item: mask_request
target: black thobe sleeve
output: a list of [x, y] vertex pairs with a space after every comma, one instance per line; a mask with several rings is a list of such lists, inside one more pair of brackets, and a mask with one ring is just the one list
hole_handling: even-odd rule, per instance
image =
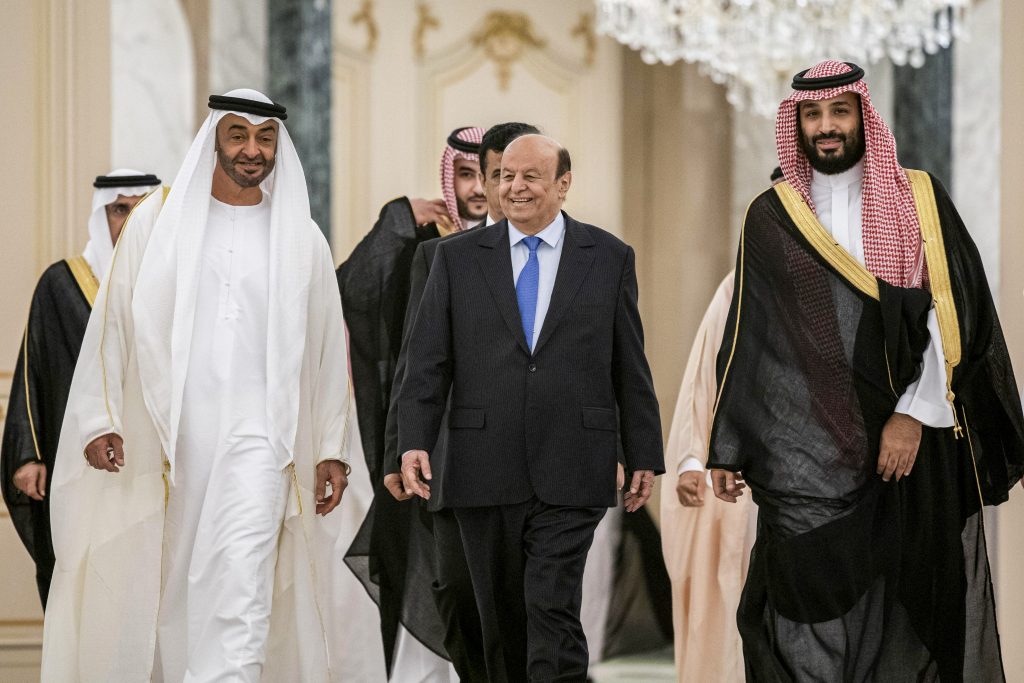
[[0, 473], [4, 500], [20, 537], [37, 566], [37, 580], [44, 605], [53, 565], [53, 552], [49, 529], [48, 498], [42, 502], [31, 500], [14, 486], [13, 476], [21, 466], [31, 462], [41, 462], [47, 466], [47, 497], [49, 493], [58, 440], [74, 370], [90, 311], [90, 307], [65, 262], [60, 261], [45, 271], [35, 290], [13, 378], [0, 455]]
[[41, 346], [30, 324], [24, 333], [13, 378], [5, 423], [0, 459], [3, 481], [3, 498], [19, 536], [32, 557], [36, 558], [36, 541], [32, 523], [32, 500], [14, 486], [14, 475], [23, 465], [34, 462], [45, 463], [36, 445], [37, 437], [33, 422], [40, 415], [39, 396], [40, 381], [36, 362], [26, 367], [26, 350], [30, 359], [41, 358]]
[[402, 197], [389, 202], [382, 209], [377, 222], [337, 271], [337, 276], [349, 338], [349, 349], [358, 418], [365, 458], [373, 483], [381, 479], [385, 421], [400, 343], [408, 292], [408, 278], [410, 263], [416, 245], [424, 239], [438, 235], [436, 227], [417, 228], [409, 199]]
[[990, 505], [1007, 501], [1009, 489], [1020, 480], [1024, 471], [1024, 416], [1005, 340], [979, 252], [942, 184], [932, 177], [957, 307], [961, 338], [961, 361], [955, 372], [953, 385], [958, 413], [969, 440], [983, 500]]

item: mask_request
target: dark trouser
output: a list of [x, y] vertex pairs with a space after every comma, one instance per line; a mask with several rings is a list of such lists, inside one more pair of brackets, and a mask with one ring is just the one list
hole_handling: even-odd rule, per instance
[[588, 666], [588, 648], [580, 620], [583, 573], [595, 530], [607, 508], [579, 508], [552, 506], [533, 498], [526, 502], [513, 505], [455, 509], [482, 623], [484, 652], [489, 680], [493, 683], [586, 681]]
[[436, 580], [433, 585], [434, 599], [445, 627], [444, 646], [460, 679], [463, 683], [486, 683], [488, 679], [484, 654], [482, 627], [458, 524], [453, 510], [443, 509], [432, 513], [433, 530], [436, 550]]

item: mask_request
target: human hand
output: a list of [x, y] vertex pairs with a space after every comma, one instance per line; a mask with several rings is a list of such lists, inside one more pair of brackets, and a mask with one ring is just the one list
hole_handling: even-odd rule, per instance
[[909, 475], [916, 459], [922, 435], [922, 423], [911, 416], [895, 412], [887, 421], [883, 428], [881, 436], [878, 463], [875, 471], [882, 476], [883, 481], [888, 482], [893, 475], [898, 482], [903, 476]]
[[415, 199], [410, 198], [409, 201], [412, 208], [415, 223], [419, 226], [438, 222], [442, 217], [446, 218], [448, 217], [446, 204], [443, 199], [430, 200], [417, 198]]
[[[315, 474], [315, 484], [316, 514], [327, 515], [339, 505], [344, 491], [348, 484], [346, 467], [340, 460], [327, 460], [317, 464]], [[331, 492], [328, 497], [327, 490], [328, 482], [331, 487]]]
[[396, 500], [401, 501], [407, 500], [411, 498], [411, 494], [406, 493], [401, 474], [397, 473], [391, 473], [384, 476], [384, 486]]
[[679, 475], [676, 490], [680, 503], [685, 507], [701, 507], [704, 503], [705, 477], [703, 471], [686, 471]]
[[655, 476], [653, 470], [638, 470], [633, 472], [632, 478], [629, 491], [624, 496], [624, 503], [626, 512], [634, 512], [642, 507], [648, 500], [653, 490], [653, 484]]
[[737, 502], [738, 498], [743, 495], [742, 491], [746, 486], [743, 481], [742, 474], [726, 470], [712, 469], [711, 471], [712, 485], [715, 496], [721, 500], [732, 503]]
[[85, 457], [91, 467], [111, 472], [120, 472], [119, 467], [123, 467], [125, 463], [123, 448], [123, 440], [118, 434], [109, 433], [96, 438], [86, 446]]
[[13, 483], [17, 489], [33, 500], [43, 501], [46, 494], [46, 479], [47, 469], [45, 463], [34, 461], [23, 464], [14, 472]]
[[402, 454], [401, 475], [405, 492], [408, 496], [417, 495], [429, 501], [430, 495], [430, 487], [426, 482], [432, 478], [428, 452], [421, 450], [413, 450]]

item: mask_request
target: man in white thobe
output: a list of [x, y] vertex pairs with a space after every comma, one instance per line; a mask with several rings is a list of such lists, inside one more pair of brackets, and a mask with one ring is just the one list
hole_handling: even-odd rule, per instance
[[332, 679], [329, 626], [321, 607], [338, 565], [321, 556], [326, 526], [312, 515], [334, 510], [347, 483], [352, 417], [342, 316], [327, 242], [310, 218], [306, 182], [285, 126], [286, 110], [256, 91], [241, 90], [210, 98], [211, 113], [192, 146], [168, 196], [156, 192], [141, 203], [128, 222], [90, 320], [76, 371], [59, 445], [53, 489], [68, 492], [52, 519], [56, 557], [53, 604], [45, 625], [43, 673], [44, 680], [259, 681], [268, 680], [326, 681]]

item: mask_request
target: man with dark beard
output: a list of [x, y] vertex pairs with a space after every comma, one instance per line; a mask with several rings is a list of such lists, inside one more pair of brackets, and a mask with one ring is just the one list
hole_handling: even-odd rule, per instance
[[943, 186], [927, 173], [900, 168], [892, 135], [872, 104], [859, 66], [829, 60], [793, 77], [793, 94], [781, 103], [775, 128], [783, 180], [753, 201], [744, 220], [733, 296], [718, 362], [718, 395], [708, 463], [717, 497], [734, 503], [748, 485], [759, 510], [758, 533], [738, 614], [748, 680], [1003, 681], [981, 506], [1002, 503], [1024, 470], [1024, 420], [1010, 362], [979, 254]]
[[416, 662], [427, 662], [426, 667], [449, 665], [440, 658], [444, 653], [428, 630], [414, 627], [415, 638], [405, 638], [405, 646], [399, 649], [400, 623], [420, 623], [419, 615], [403, 615], [404, 571], [407, 553], [403, 535], [388, 539], [384, 550], [369, 547], [372, 528], [382, 525], [395, 528], [395, 534], [404, 534], [409, 524], [392, 518], [393, 513], [407, 521], [408, 514], [397, 510], [383, 483], [384, 435], [386, 419], [400, 346], [410, 284], [410, 268], [417, 245], [427, 240], [473, 228], [486, 220], [487, 210], [478, 160], [478, 148], [485, 129], [467, 126], [453, 131], [447, 138], [439, 169], [442, 200], [429, 201], [400, 197], [384, 205], [374, 226], [337, 270], [336, 275], [349, 333], [351, 370], [361, 438], [375, 500], [345, 558], [380, 607], [382, 640], [389, 674], [395, 669], [396, 652]]
[[331, 554], [337, 535], [333, 526], [313, 519], [337, 508], [347, 483], [353, 405], [349, 394], [343, 316], [335, 288], [333, 261], [324, 236], [312, 221], [303, 170], [285, 125], [286, 109], [255, 90], [242, 89], [209, 98], [211, 112], [189, 150], [168, 195], [156, 191], [138, 205], [124, 229], [86, 330], [65, 411], [52, 482], [51, 522], [56, 562], [45, 624], [42, 680], [134, 680], [329, 681], [337, 639], [321, 608], [330, 596], [325, 578], [343, 570]]

